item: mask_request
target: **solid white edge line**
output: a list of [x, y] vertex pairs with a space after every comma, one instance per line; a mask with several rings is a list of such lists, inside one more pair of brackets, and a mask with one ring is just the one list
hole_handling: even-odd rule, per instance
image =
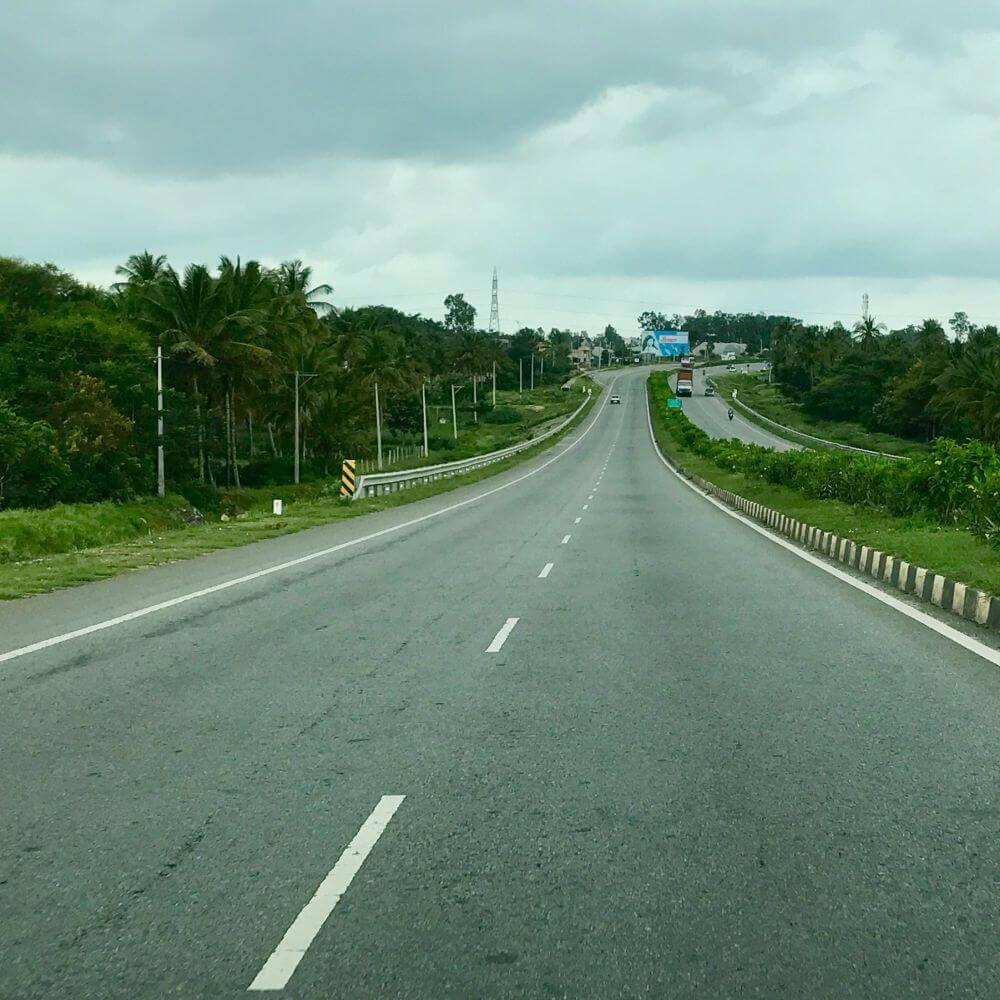
[[886, 605], [995, 665], [1000, 666], [1000, 652], [909, 605], [858, 578], [852, 576], [835, 565], [824, 560], [780, 537], [773, 534], [705, 492], [675, 469], [661, 452], [653, 431], [647, 390], [646, 397], [647, 421], [651, 441], [660, 460], [671, 473], [694, 492], [734, 519], [742, 523], [763, 537], [830, 575]]
[[384, 795], [341, 856], [334, 867], [323, 880], [313, 896], [302, 909], [250, 985], [247, 991], [270, 991], [284, 989], [317, 934], [347, 889], [405, 797], [401, 795]]
[[550, 562], [545, 564], [538, 576], [541, 579], [547, 578], [549, 574], [554, 566], [554, 563]]
[[516, 625], [519, 621], [519, 617], [512, 617], [507, 619], [505, 623], [498, 632], [486, 650], [487, 653], [495, 652], [499, 652]]
[[571, 534], [567, 534], [561, 539], [561, 544], [567, 545], [571, 538]]
[[579, 444], [596, 424], [607, 403], [606, 395], [599, 408], [581, 434], [555, 456], [522, 476], [470, 498], [410, 520], [275, 565], [109, 619], [1, 653], [0, 663], [7, 661], [78, 638], [114, 627], [181, 604], [244, 584], [312, 561], [383, 536], [391, 534], [457, 510], [516, 485], [544, 470]]

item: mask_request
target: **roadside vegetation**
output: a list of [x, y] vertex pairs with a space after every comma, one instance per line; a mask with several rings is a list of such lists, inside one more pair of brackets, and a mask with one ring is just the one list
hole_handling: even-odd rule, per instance
[[976, 326], [960, 311], [950, 319], [951, 339], [940, 322], [928, 318], [922, 324], [888, 332], [873, 316], [866, 317], [850, 331], [838, 324], [827, 328], [805, 325], [797, 321], [776, 326], [771, 337], [772, 372], [780, 394], [810, 420], [845, 424], [924, 443], [943, 436], [959, 441], [977, 439], [995, 447], [1000, 445], [1000, 334], [996, 326]]
[[[532, 403], [510, 397], [520, 386], [557, 389], [571, 374], [570, 352], [578, 333], [524, 328], [506, 338], [477, 329], [476, 311], [459, 292], [446, 297], [443, 323], [380, 305], [337, 310], [330, 285], [315, 282], [309, 268], [294, 260], [271, 269], [249, 259], [221, 257], [215, 269], [196, 263], [176, 272], [164, 257], [146, 252], [132, 256], [119, 269], [120, 282], [108, 291], [84, 285], [52, 265], [0, 258], [0, 509], [107, 500], [126, 501], [156, 492], [156, 350], [163, 349], [166, 470], [168, 489], [187, 496], [192, 485], [200, 491], [292, 482], [296, 381], [298, 386], [303, 482], [337, 473], [342, 459], [377, 460], [375, 386], [379, 395], [383, 454], [409, 455], [422, 446], [421, 388], [433, 413], [448, 417], [429, 426], [433, 453], [457, 455], [489, 439], [489, 431], [517, 418], [524, 430], [552, 414], [529, 411]], [[458, 423], [475, 429], [465, 440], [453, 441], [450, 386], [455, 385]], [[494, 370], [505, 408], [493, 414], [491, 391]]]
[[[319, 480], [295, 486], [206, 490], [197, 508], [185, 497], [176, 495], [133, 502], [59, 505], [43, 510], [15, 510], [0, 513], [0, 599], [12, 599], [85, 583], [137, 569], [192, 558], [215, 550], [239, 546], [420, 500], [480, 481], [522, 463], [550, 447], [584, 419], [598, 399], [602, 388], [588, 381], [593, 391], [577, 421], [555, 436], [508, 459], [462, 475], [416, 486], [385, 496], [348, 501], [339, 497], [340, 479]], [[283, 515], [272, 514], [272, 499], [283, 499]], [[583, 394], [573, 394], [574, 409], [581, 404]]]
[[[792, 401], [774, 385], [768, 383], [766, 373], [715, 376], [714, 381], [721, 396], [729, 401], [733, 391], [737, 391], [737, 399], [765, 417], [792, 430], [848, 446], [902, 456], [926, 455], [930, 447], [928, 442], [917, 441], [867, 429], [862, 424], [851, 421], [826, 420], [810, 416], [799, 402]], [[813, 441], [802, 440], [810, 448], [822, 447]]]
[[682, 411], [666, 409], [666, 401], [673, 396], [666, 372], [650, 375], [648, 389], [654, 429], [660, 448], [687, 471], [796, 518], [996, 594], [1000, 592], [1000, 460], [995, 449], [977, 441], [964, 446], [941, 440], [930, 455], [904, 463], [831, 451], [778, 452], [734, 440], [713, 439], [691, 423]]

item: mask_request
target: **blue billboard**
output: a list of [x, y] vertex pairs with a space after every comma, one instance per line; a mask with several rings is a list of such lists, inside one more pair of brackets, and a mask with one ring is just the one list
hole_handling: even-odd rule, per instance
[[690, 353], [688, 334], [677, 330], [660, 330], [647, 333], [644, 337], [641, 350], [643, 354], [659, 356], [665, 358], [676, 358], [685, 356]]

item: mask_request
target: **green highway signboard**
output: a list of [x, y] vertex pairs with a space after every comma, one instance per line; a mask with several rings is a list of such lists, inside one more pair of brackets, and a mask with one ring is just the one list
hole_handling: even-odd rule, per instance
[[678, 409], [682, 408], [682, 404], [680, 398], [671, 398], [667, 400], [667, 409]]

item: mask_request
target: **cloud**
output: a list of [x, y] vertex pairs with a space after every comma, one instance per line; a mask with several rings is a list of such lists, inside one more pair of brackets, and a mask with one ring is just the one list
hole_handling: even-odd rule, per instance
[[114, 264], [145, 246], [182, 263], [236, 253], [272, 261], [298, 255], [318, 265], [346, 299], [375, 298], [437, 314], [447, 291], [484, 289], [495, 263], [520, 320], [564, 325], [575, 314], [594, 327], [604, 311], [620, 322], [645, 304], [830, 312], [853, 306], [864, 289], [899, 308], [972, 309], [963, 295], [993, 309], [1000, 213], [992, 166], [1000, 153], [1000, 10], [991, 4], [921, 0], [876, 5], [785, 2], [537, 2], [332, 5], [309, 0], [290, 8], [262, 2], [32, 3], [8, 0], [0, 50], [9, 83], [0, 99], [0, 251], [56, 261], [96, 280], [111, 281]]

